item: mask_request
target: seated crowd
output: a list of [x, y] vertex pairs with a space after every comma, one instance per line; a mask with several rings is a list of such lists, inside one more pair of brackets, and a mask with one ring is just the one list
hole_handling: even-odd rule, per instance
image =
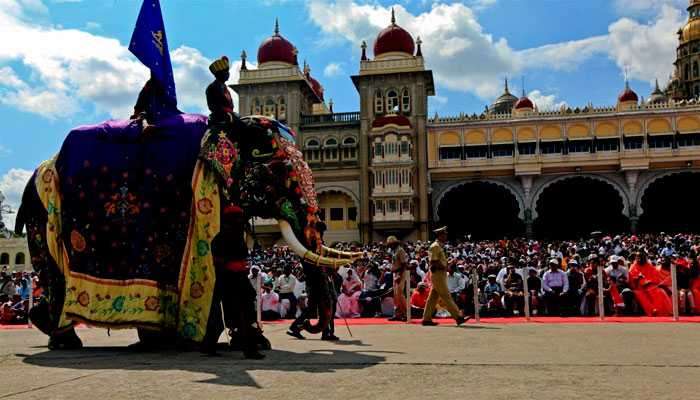
[[[41, 295], [41, 290], [36, 283], [37, 279], [35, 273], [17, 272], [11, 273], [5, 266], [0, 273], [0, 324], [8, 324], [27, 323], [27, 318], [29, 307], [29, 301], [31, 295], [36, 299]], [[35, 285], [30, 284], [33, 280]], [[32, 294], [32, 287], [34, 289]]]
[[[486, 316], [518, 316], [524, 314], [525, 290], [529, 292], [530, 315], [569, 316], [598, 316], [598, 273], [602, 270], [604, 309], [605, 315], [638, 315], [663, 316], [672, 314], [671, 266], [675, 263], [680, 313], [686, 315], [700, 314], [700, 235], [657, 235], [601, 236], [573, 241], [549, 241], [519, 239], [492, 241], [462, 240], [445, 244], [445, 251], [448, 257], [448, 289], [459, 308], [467, 315], [474, 315], [475, 289], [480, 314]], [[394, 250], [383, 242], [360, 246], [340, 243], [334, 247], [343, 250], [363, 252], [363, 257], [331, 274], [337, 297], [336, 316], [345, 318], [366, 317], [392, 317], [394, 313], [392, 258]], [[261, 286], [261, 319], [270, 320], [296, 317], [306, 305], [305, 281], [298, 257], [284, 245], [250, 251], [250, 277], [252, 287]], [[0, 324], [26, 323], [30, 294], [36, 299], [42, 294], [35, 273], [10, 272], [4, 268], [0, 277]], [[428, 254], [429, 243], [417, 241], [402, 243], [408, 257], [410, 284], [410, 306], [412, 318], [421, 318], [431, 287]], [[440, 305], [436, 313], [438, 317], [450, 314]]]
[[[591, 316], [599, 314], [598, 273], [602, 270], [603, 304], [605, 315], [638, 315], [663, 316], [672, 314], [671, 267], [676, 266], [680, 314], [688, 315], [700, 313], [700, 235], [659, 235], [600, 236], [574, 241], [547, 241], [519, 239], [492, 241], [463, 240], [447, 244], [444, 249], [448, 257], [448, 288], [458, 306], [468, 315], [474, 315], [474, 289], [480, 313], [486, 316], [516, 316], [524, 314], [526, 287], [529, 294], [530, 315], [567, 316]], [[334, 247], [344, 250], [361, 251], [365, 254], [351, 266], [340, 268], [334, 278], [338, 299], [336, 316], [345, 318], [364, 317], [392, 317], [394, 310], [391, 264], [393, 250], [382, 242], [363, 246], [338, 244]], [[294, 318], [305, 305], [304, 279], [298, 258], [284, 246], [274, 246], [268, 249], [259, 249], [251, 253], [251, 277], [253, 284], [257, 276], [261, 276], [263, 319]], [[402, 244], [409, 258], [411, 292], [410, 301], [413, 318], [421, 318], [431, 286], [427, 242], [407, 242]], [[444, 308], [438, 307], [437, 316], [449, 316]]]

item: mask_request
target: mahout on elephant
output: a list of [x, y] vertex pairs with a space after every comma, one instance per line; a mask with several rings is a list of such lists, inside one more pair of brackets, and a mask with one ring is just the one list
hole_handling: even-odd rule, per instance
[[[138, 120], [114, 121], [76, 128], [68, 134], [58, 154], [38, 167], [26, 187], [15, 228], [20, 231], [26, 226], [33, 268], [38, 272], [45, 295], [29, 313], [34, 324], [49, 337], [50, 348], [75, 348], [83, 346], [73, 327], [79, 322], [107, 328], [137, 328], [146, 347], [169, 338], [181, 344], [200, 344], [205, 340], [216, 295], [222, 294], [225, 314], [236, 315], [226, 324], [239, 336], [253, 336], [252, 341], [266, 343], [259, 330], [250, 332], [252, 303], [249, 289], [246, 295], [240, 285], [227, 286], [224, 270], [234, 272], [245, 263], [245, 224], [253, 217], [277, 219], [284, 240], [302, 260], [309, 296], [319, 318], [315, 325], [306, 319], [301, 326], [310, 332], [320, 332], [332, 320], [332, 303], [325, 268], [334, 268], [349, 263], [356, 254], [344, 253], [325, 248], [316, 228], [318, 207], [312, 174], [296, 145], [294, 132], [278, 121], [260, 116], [237, 118], [225, 128], [219, 124], [209, 124], [205, 116], [193, 114], [173, 114], [160, 119], [146, 136]], [[226, 225], [235, 233], [217, 238]], [[235, 248], [238, 254], [225, 254]]]

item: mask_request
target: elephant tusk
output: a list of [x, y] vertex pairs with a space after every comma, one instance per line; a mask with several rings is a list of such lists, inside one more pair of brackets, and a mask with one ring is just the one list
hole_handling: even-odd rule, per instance
[[338, 268], [344, 265], [351, 264], [353, 260], [347, 259], [333, 259], [319, 255], [309, 250], [299, 242], [290, 225], [287, 221], [281, 220], [277, 220], [283, 237], [292, 251], [305, 261], [316, 266]]
[[328, 255], [337, 258], [343, 258], [348, 259], [355, 260], [363, 256], [363, 252], [349, 252], [337, 250], [326, 246], [322, 246], [322, 255]]

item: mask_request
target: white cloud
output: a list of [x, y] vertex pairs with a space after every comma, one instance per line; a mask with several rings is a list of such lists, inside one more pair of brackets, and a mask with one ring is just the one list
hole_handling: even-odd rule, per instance
[[327, 65], [324, 69], [323, 74], [326, 77], [335, 77], [341, 75], [343, 75], [345, 72], [341, 64], [341, 63], [332, 62]]
[[[513, 73], [519, 69], [519, 59], [504, 39], [494, 40], [492, 36], [484, 32], [472, 9], [460, 3], [450, 4], [441, 4], [435, 3], [429, 11], [413, 16], [402, 5], [394, 5], [397, 23], [416, 36], [420, 36], [423, 41], [422, 50], [429, 68], [433, 70], [437, 83], [445, 88], [463, 91], [471, 91], [484, 98], [496, 96], [500, 91], [500, 77]], [[318, 25], [330, 41], [341, 38], [357, 45], [363, 40], [367, 42], [370, 49], [378, 32], [390, 23], [391, 8], [373, 4], [360, 4], [347, 0], [328, 2], [320, 0], [311, 0], [308, 4], [309, 13], [312, 21]]]
[[22, 195], [25, 187], [33, 173], [32, 171], [16, 168], [12, 168], [5, 175], [0, 178], [0, 192], [2, 192], [6, 199], [5, 204], [9, 205], [14, 212], [10, 214], [3, 214], [3, 221], [9, 229], [13, 229], [15, 224], [16, 213], [20, 204]]
[[477, 10], [482, 10], [493, 6], [499, 1], [497, 0], [471, 0], [469, 3], [473, 8]]
[[654, 21], [647, 24], [643, 24], [628, 18], [623, 18], [609, 26], [609, 40], [610, 46], [609, 55], [621, 69], [629, 67], [630, 77], [641, 80], [652, 82], [657, 78], [661, 81], [666, 81], [674, 67], [672, 63], [676, 56], [676, 48], [678, 44], [677, 31], [685, 22], [685, 14], [678, 9], [667, 5], [663, 5]]
[[540, 90], [534, 90], [528, 93], [528, 97], [536, 106], [540, 111], [551, 111], [558, 110], [562, 108], [567, 106], [567, 102], [558, 100], [556, 95], [552, 94], [548, 95], [543, 94]]
[[651, 12], [654, 13], [659, 11], [663, 6], [672, 6], [680, 9], [685, 8], [688, 4], [688, 0], [614, 0], [614, 5], [617, 11], [622, 15], [639, 14], [643, 14]]
[[[433, 70], [437, 85], [453, 90], [473, 93], [484, 99], [491, 100], [501, 92], [501, 80], [503, 76], [514, 75], [526, 69], [572, 71], [593, 57], [609, 57], [621, 68], [630, 67], [630, 78], [651, 81], [658, 77], [661, 81], [665, 80], [672, 69], [677, 44], [676, 31], [683, 24], [685, 16], [681, 9], [686, 0], [616, 0], [615, 6], [632, 12], [650, 12], [653, 16], [647, 24], [623, 17], [610, 25], [606, 34], [519, 50], [512, 49], [504, 38], [497, 39], [483, 30], [473, 10], [479, 2], [483, 5], [495, 3], [494, 1], [468, 2], [473, 8], [458, 3], [452, 4], [434, 3], [429, 11], [413, 15], [400, 5], [394, 6], [398, 24], [423, 40], [422, 50], [429, 68]], [[331, 42], [341, 39], [358, 45], [364, 39], [371, 50], [376, 34], [389, 24], [390, 8], [375, 4], [359, 4], [349, 0], [326, 1], [310, 0], [308, 6], [310, 18], [326, 36], [323, 41]]]
[[0, 67], [0, 86], [4, 86], [12, 88], [23, 88], [27, 86], [25, 82], [21, 80], [12, 68], [8, 66]]
[[[116, 118], [125, 118], [130, 115], [139, 91], [148, 78], [148, 70], [118, 40], [75, 29], [63, 29], [31, 22], [26, 18], [29, 12], [39, 8], [35, 1], [0, 0], [0, 37], [11, 37], [16, 40], [0, 40], [0, 65], [9, 62], [21, 62], [30, 72], [28, 81], [22, 81], [13, 70], [11, 78], [0, 78], [0, 102], [28, 112], [36, 113], [47, 118], [66, 117], [85, 110], [83, 105], [93, 105], [98, 112], [105, 112]], [[209, 62], [198, 50], [183, 46], [171, 51], [180, 108], [184, 111], [205, 111], [204, 82], [212, 79], [207, 69]], [[237, 63], [233, 68], [237, 73]]]
[[5, 146], [1, 144], [0, 145], [0, 157], [2, 157], [6, 155], [11, 154], [12, 152], [10, 149]]

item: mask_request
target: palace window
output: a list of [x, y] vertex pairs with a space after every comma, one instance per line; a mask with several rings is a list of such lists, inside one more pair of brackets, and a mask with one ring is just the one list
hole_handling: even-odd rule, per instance
[[324, 161], [338, 161], [338, 141], [334, 138], [327, 138], [324, 144]]
[[625, 137], [623, 138], [623, 142], [625, 150], [635, 150], [642, 149], [643, 147], [643, 137], [639, 136], [634, 136], [630, 137]]
[[410, 157], [410, 143], [407, 137], [402, 137], [400, 144], [400, 155], [401, 157], [406, 156], [407, 158]]
[[518, 151], [519, 155], [535, 155], [536, 153], [536, 147], [537, 147], [535, 142], [528, 142], [526, 143], [518, 143]]
[[654, 149], [671, 148], [673, 145], [673, 135], [661, 135], [659, 136], [649, 136], [647, 140], [648, 140], [648, 145], [650, 149]]
[[465, 154], [465, 158], [470, 159], [487, 158], [488, 148], [487, 146], [465, 146], [464, 149]]
[[305, 158], [307, 162], [316, 162], [320, 161], [320, 142], [316, 139], [310, 139], [306, 142], [305, 149]]
[[398, 211], [398, 201], [394, 199], [392, 199], [387, 201], [387, 213], [397, 213]]
[[554, 141], [552, 142], [541, 142], [540, 145], [540, 150], [541, 154], [561, 154], [563, 149], [563, 143], [560, 141]]
[[402, 112], [406, 113], [410, 112], [411, 106], [411, 104], [409, 92], [407, 88], [406, 88], [402, 90], [401, 104], [401, 108]]
[[259, 98], [255, 98], [253, 102], [252, 111], [251, 109], [251, 114], [256, 115], [261, 115], [262, 113], [262, 104]]
[[410, 214], [411, 203], [410, 199], [403, 199], [402, 202], [402, 213], [405, 214]]
[[462, 147], [458, 146], [442, 146], [439, 150], [440, 160], [457, 160], [462, 158]]
[[500, 144], [496, 145], [492, 145], [491, 148], [492, 157], [512, 157], [514, 152], [514, 146], [511, 144]]
[[570, 140], [568, 143], [568, 149], [569, 153], [590, 153], [591, 149], [591, 140]]
[[343, 139], [342, 148], [343, 146], [343, 160], [355, 160], [357, 157], [356, 150], [357, 145], [356, 141], [354, 137], [347, 137]]
[[348, 221], [357, 221], [357, 208], [355, 207], [349, 207], [348, 210]]
[[697, 61], [694, 61], [693, 64], [693, 78], [698, 78], [700, 75], [700, 69]]
[[383, 155], [383, 144], [380, 142], [382, 141], [378, 141], [374, 143], [374, 154], [375, 158], [381, 158]]
[[700, 133], [695, 133], [691, 134], [683, 134], [678, 136], [677, 143], [679, 147], [698, 146], [700, 146]]
[[615, 151], [619, 151], [619, 139], [615, 138], [611, 138], [607, 139], [598, 139], [596, 142], [596, 151], [609, 151], [613, 152]]
[[284, 121], [286, 120], [286, 103], [284, 97], [280, 97], [277, 102], [278, 118], [279, 120]]
[[15, 259], [15, 265], [24, 265], [26, 260], [25, 259], [25, 254], [26, 253], [20, 252], [16, 254]]
[[375, 203], [375, 210], [376, 214], [383, 214], [384, 212], [384, 202], [381, 200], [377, 200], [373, 203]]
[[398, 111], [399, 111], [399, 99], [396, 90], [392, 89], [391, 90], [387, 91], [386, 100], [386, 109], [387, 113], [394, 113]]
[[0, 265], [9, 265], [10, 261], [9, 262], [10, 258], [9, 253], [2, 253], [0, 256]]
[[383, 114], [384, 112], [384, 102], [381, 90], [377, 90], [375, 94], [375, 114]]
[[690, 78], [690, 66], [689, 64], [685, 64], [684, 69], [684, 79], [687, 80]]
[[276, 106], [274, 100], [270, 98], [267, 98], [265, 102], [263, 111], [263, 115], [269, 118], [276, 118]]
[[330, 221], [343, 221], [344, 215], [344, 209], [342, 208], [330, 208]]

